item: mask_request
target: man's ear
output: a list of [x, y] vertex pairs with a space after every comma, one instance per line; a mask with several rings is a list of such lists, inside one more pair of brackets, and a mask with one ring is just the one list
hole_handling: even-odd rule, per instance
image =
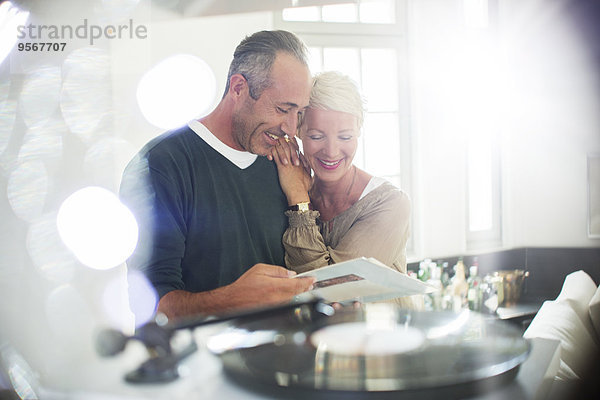
[[249, 89], [247, 80], [240, 74], [235, 74], [230, 77], [229, 86], [229, 92], [234, 98], [238, 98], [248, 93]]

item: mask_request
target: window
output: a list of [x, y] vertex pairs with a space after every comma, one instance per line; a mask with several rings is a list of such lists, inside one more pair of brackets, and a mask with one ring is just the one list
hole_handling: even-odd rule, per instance
[[[302, 38], [309, 47], [311, 73], [329, 70], [337, 70], [351, 77], [358, 85], [366, 101], [365, 121], [354, 164], [373, 175], [383, 177], [411, 196], [410, 150], [408, 100], [408, 72], [405, 29], [406, 7], [404, 1], [386, 0], [359, 0], [351, 3], [284, 9], [282, 13], [275, 15], [275, 28], [293, 31]], [[409, 252], [413, 249], [412, 237], [407, 245]]]
[[467, 248], [474, 249], [499, 245], [502, 241], [501, 218], [501, 200], [500, 157], [498, 138], [498, 117], [501, 95], [501, 77], [495, 43], [495, 26], [493, 17], [496, 10], [495, 2], [486, 0], [463, 0], [465, 35], [465, 56], [462, 64], [464, 75], [469, 78], [465, 80], [463, 106], [468, 109], [469, 117], [465, 119], [465, 127], [468, 133], [467, 158]]
[[[447, 40], [438, 35], [437, 46], [429, 46], [430, 33], [439, 34], [429, 25], [438, 15], [427, 15], [433, 8], [404, 0], [357, 0], [339, 4], [286, 9], [275, 15], [274, 28], [290, 30], [298, 34], [308, 45], [311, 53], [311, 69], [313, 73], [325, 70], [338, 70], [352, 77], [358, 84], [366, 100], [367, 112], [355, 164], [371, 174], [384, 177], [405, 191], [413, 200], [412, 233], [408, 248], [409, 257], [416, 256], [414, 238], [420, 237], [418, 223], [431, 205], [419, 202], [420, 193], [413, 192], [419, 185], [412, 181], [412, 160], [426, 159], [426, 153], [412, 155], [413, 143], [411, 131], [423, 117], [418, 114], [411, 115], [411, 94], [420, 95], [422, 88], [410, 80], [408, 44], [407, 32], [418, 25], [420, 35], [412, 35], [411, 46], [425, 45], [421, 54], [425, 63], [438, 59], [427, 55], [432, 51], [444, 50], [443, 45], [458, 50], [443, 68], [452, 80], [446, 88], [459, 88], [457, 94], [450, 91], [425, 93], [429, 95], [449, 96], [457, 125], [445, 127], [456, 136], [456, 142], [461, 144], [460, 154], [467, 154], [465, 174], [455, 179], [465, 196], [460, 205], [466, 210], [466, 217], [461, 224], [465, 232], [465, 240], [455, 252], [500, 245], [502, 237], [501, 218], [501, 186], [498, 118], [502, 99], [502, 86], [495, 40], [497, 0], [456, 0], [449, 9], [445, 9], [446, 21], [442, 31], [448, 33]], [[422, 250], [440, 247], [438, 243], [417, 243]], [[415, 98], [415, 108], [429, 103], [428, 97]], [[427, 134], [432, 135], [431, 126], [437, 126], [429, 124]]]
[[467, 152], [467, 195], [467, 237], [468, 247], [472, 249], [497, 245], [501, 243], [501, 233], [500, 166], [500, 157], [494, 133], [485, 131], [470, 137]]
[[[358, 85], [366, 101], [367, 112], [357, 154], [354, 161], [356, 165], [374, 175], [383, 177], [410, 194], [408, 120], [406, 91], [407, 83], [405, 47], [405, 37], [397, 20], [401, 2], [389, 0], [365, 0], [351, 3], [284, 9], [281, 15], [276, 17], [275, 25], [279, 28], [293, 30], [309, 45], [312, 73], [328, 70], [337, 70], [351, 77]], [[387, 24], [386, 29], [377, 29], [383, 24]]]
[[310, 22], [355, 23], [395, 24], [395, 4], [394, 0], [361, 0], [351, 3], [347, 3], [327, 5], [292, 8], [284, 9], [282, 16], [284, 21]]

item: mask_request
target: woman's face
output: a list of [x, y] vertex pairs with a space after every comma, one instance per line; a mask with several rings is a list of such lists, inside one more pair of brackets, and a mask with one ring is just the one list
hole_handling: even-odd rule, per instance
[[357, 149], [359, 131], [356, 116], [343, 112], [308, 108], [305, 113], [303, 124], [300, 131], [304, 154], [315, 174], [319, 180], [332, 182], [337, 181], [351, 168], [353, 159]]

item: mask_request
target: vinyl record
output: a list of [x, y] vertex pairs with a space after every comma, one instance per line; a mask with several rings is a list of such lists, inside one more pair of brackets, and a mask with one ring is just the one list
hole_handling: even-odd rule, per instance
[[401, 309], [392, 304], [366, 304], [360, 309], [347, 308], [329, 315], [310, 306], [300, 306], [284, 314], [258, 320], [244, 319], [233, 321], [229, 327], [207, 341], [207, 348], [221, 358], [226, 372], [238, 382], [258, 388], [271, 387], [286, 388], [286, 393], [310, 391], [314, 395], [328, 391], [327, 397], [332, 398], [332, 392], [374, 394], [407, 392], [414, 398], [420, 393], [426, 398], [447, 388], [463, 397], [466, 388], [489, 387], [514, 378], [520, 365], [528, 357], [530, 346], [518, 329], [503, 321], [466, 310], [460, 313], [444, 312], [420, 312]]

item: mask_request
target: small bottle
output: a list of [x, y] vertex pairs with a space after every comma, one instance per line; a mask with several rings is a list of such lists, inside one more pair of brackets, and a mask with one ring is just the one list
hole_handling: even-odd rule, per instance
[[463, 308], [467, 306], [468, 285], [466, 279], [465, 268], [462, 256], [460, 257], [455, 267], [455, 274], [451, 282], [451, 292], [453, 296], [453, 310], [458, 311]]
[[430, 277], [430, 269], [431, 259], [425, 259], [419, 263], [418, 278], [420, 280], [424, 282], [426, 282]]
[[431, 301], [430, 305], [432, 310], [442, 310], [442, 298], [443, 288], [441, 280], [442, 268], [433, 261], [430, 265], [430, 277], [426, 282], [431, 285], [437, 289], [437, 290], [430, 294], [429, 293], [429, 298]]
[[469, 278], [467, 279], [468, 289], [468, 293], [467, 297], [468, 301], [469, 309], [477, 312], [481, 311], [482, 291], [481, 283], [481, 279], [478, 274], [478, 270], [477, 257], [472, 265], [469, 269]]
[[496, 278], [488, 274], [483, 279], [481, 285], [481, 292], [482, 296], [481, 305], [482, 303], [481, 310], [482, 312], [491, 314], [495, 314], [498, 306], [498, 298]]
[[445, 288], [450, 285], [451, 281], [451, 279], [449, 263], [445, 261], [439, 261], [438, 264], [442, 266], [441, 281], [444, 288]]

